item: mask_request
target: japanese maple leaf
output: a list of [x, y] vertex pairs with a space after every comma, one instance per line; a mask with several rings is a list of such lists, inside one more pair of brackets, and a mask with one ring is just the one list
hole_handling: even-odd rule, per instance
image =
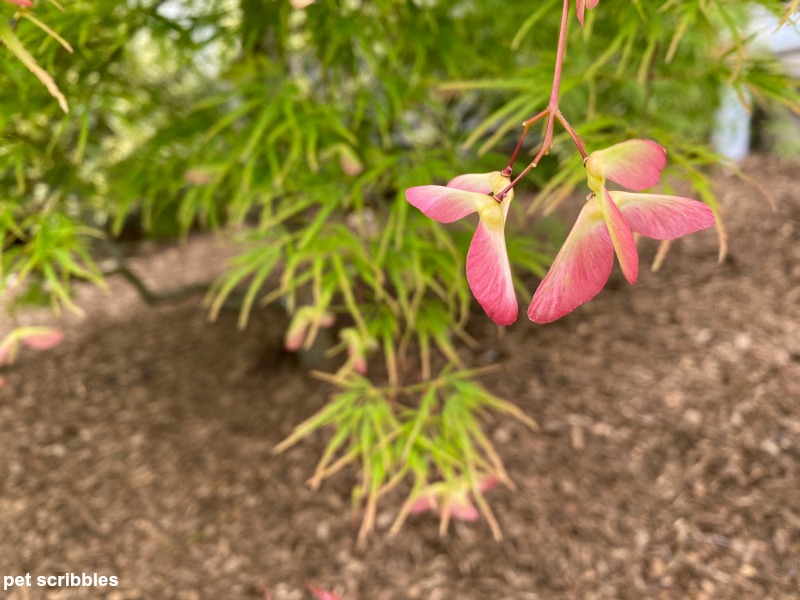
[[511, 181], [499, 172], [481, 174], [467, 174], [456, 177], [445, 186], [429, 185], [406, 189], [406, 199], [427, 216], [443, 223], [450, 223], [477, 212], [480, 218], [467, 255], [466, 268], [467, 279], [474, 296], [490, 318], [499, 325], [511, 325], [518, 317], [518, 307], [505, 242], [504, 229], [510, 203], [513, 198], [513, 190], [509, 190], [501, 202], [497, 202], [492, 195], [501, 192]]
[[713, 213], [704, 203], [676, 196], [609, 191], [604, 184], [608, 179], [635, 191], [640, 191], [656, 184], [666, 163], [666, 152], [660, 145], [648, 140], [631, 140], [591, 154], [586, 161], [588, 184], [593, 193], [582, 209], [576, 222], [548, 272], [535, 293], [528, 310], [528, 316], [533, 322], [546, 323], [558, 319], [592, 298], [602, 289], [611, 273], [615, 252], [625, 278], [633, 285], [638, 275], [638, 257], [633, 232], [659, 240], [674, 239], [714, 225]]
[[590, 10], [595, 8], [598, 4], [600, 0], [576, 0], [576, 5], [577, 15], [579, 20], [582, 26], [584, 23], [584, 13], [587, 8]]

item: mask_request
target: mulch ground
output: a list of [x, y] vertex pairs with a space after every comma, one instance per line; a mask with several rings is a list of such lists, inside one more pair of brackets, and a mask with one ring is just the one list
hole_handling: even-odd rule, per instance
[[[540, 328], [522, 319], [501, 337], [481, 319], [472, 326], [482, 349], [464, 353], [471, 365], [499, 364], [501, 371], [484, 379], [490, 390], [517, 403], [542, 426], [536, 434], [505, 418], [489, 425], [518, 492], [497, 488], [487, 494], [505, 535], [496, 543], [485, 523], [455, 523], [443, 538], [433, 515], [413, 516], [396, 538], [386, 535], [402, 499], [390, 499], [378, 514], [377, 529], [364, 550], [357, 550], [348, 490], [356, 474], [342, 473], [313, 494], [305, 485], [326, 440], [319, 435], [275, 458], [271, 450], [293, 426], [322, 406], [331, 390], [279, 350], [286, 317], [273, 309], [257, 312], [246, 332], [237, 331], [233, 313], [210, 325], [199, 297], [153, 308], [143, 305], [124, 282], [112, 281], [112, 296], [82, 291], [87, 318], [62, 317], [66, 342], [47, 353], [26, 352], [18, 364], [1, 372], [7, 383], [0, 391], [0, 575], [92, 573], [120, 578], [116, 588], [21, 588], [0, 593], [0, 598], [213, 599], [262, 599], [267, 588], [273, 600], [308, 600], [307, 581], [337, 591], [344, 600], [745, 599], [800, 599], [800, 196], [796, 192], [800, 166], [758, 156], [744, 165], [777, 199], [776, 213], [755, 190], [721, 173], [717, 181], [731, 240], [729, 259], [717, 265], [714, 232], [701, 232], [675, 244], [660, 273], [644, 272], [632, 288], [617, 274], [598, 298], [557, 323]], [[132, 262], [157, 288], [208, 279], [226, 251], [206, 236], [179, 248], [147, 248]], [[643, 240], [639, 248], [646, 261], [655, 253], [655, 242]]]

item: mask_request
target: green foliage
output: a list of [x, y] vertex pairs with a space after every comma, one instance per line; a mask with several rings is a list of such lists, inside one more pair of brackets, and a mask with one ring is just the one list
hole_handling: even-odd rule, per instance
[[[354, 463], [360, 465], [360, 483], [354, 487], [354, 501], [365, 505], [366, 511], [359, 538], [363, 540], [373, 527], [377, 503], [380, 497], [390, 492], [408, 476], [413, 480], [413, 486], [393, 529], [399, 529], [415, 501], [431, 491], [445, 499], [450, 490], [457, 489], [465, 482], [474, 495], [479, 508], [491, 524], [495, 537], [500, 538], [499, 527], [479, 488], [480, 482], [493, 478], [513, 488], [496, 450], [482, 429], [482, 417], [491, 412], [497, 412], [511, 416], [536, 431], [539, 426], [513, 405], [492, 395], [472, 380], [480, 371], [445, 371], [438, 377], [413, 386], [380, 388], [363, 378], [326, 378], [343, 389], [326, 406], [300, 425], [274, 451], [281, 452], [318, 430], [327, 427], [334, 431], [310, 481], [311, 488], [317, 489], [322, 481]], [[403, 403], [409, 397], [412, 404]]]
[[[290, 312], [317, 316], [305, 339], [312, 339], [322, 315], [336, 315], [342, 343], [334, 350], [351, 353], [334, 380], [342, 389], [320, 413], [298, 428], [287, 444], [326, 427], [333, 437], [313, 479], [314, 485], [350, 463], [362, 471], [354, 499], [366, 507], [368, 532], [378, 498], [404, 480], [412, 481], [409, 502], [429, 483], [442, 480], [448, 490], [466, 479], [482, 512], [493, 522], [476, 482], [490, 474], [511, 485], [477, 418], [486, 409], [522, 415], [481, 388], [461, 366], [457, 347], [472, 304], [463, 268], [470, 226], [443, 227], [410, 208], [403, 195], [406, 187], [444, 181], [457, 174], [502, 169], [520, 131], [520, 123], [543, 109], [549, 99], [561, 2], [357, 0], [319, 0], [302, 11], [275, 0], [138, 1], [126, 3], [73, 0], [64, 9], [42, 3], [12, 27], [7, 24], [19, 10], [0, 1], [0, 37], [19, 60], [0, 60], [0, 290], [11, 273], [48, 293], [55, 304], [70, 306], [70, 284], [77, 279], [102, 282], [92, 256], [96, 236], [114, 236], [135, 218], [150, 235], [178, 237], [195, 228], [229, 228], [241, 239], [242, 251], [208, 297], [213, 315], [236, 293], [244, 293], [240, 325], [259, 304], [280, 300]], [[603, 0], [581, 30], [572, 18], [560, 107], [593, 150], [632, 136], [653, 138], [670, 150], [672, 173], [688, 181], [701, 198], [713, 206], [715, 201], [705, 167], [719, 160], [708, 148], [709, 129], [721, 90], [728, 85], [765, 106], [799, 107], [797, 89], [772, 60], [748, 52], [743, 26], [748, 9], [757, 5], [779, 13], [781, 7], [769, 0]], [[583, 196], [581, 163], [562, 134], [552, 155], [527, 180], [537, 199], [515, 210], [551, 210], [565, 199]], [[510, 259], [518, 275], [542, 276], [549, 260], [544, 238], [554, 221], [529, 219], [526, 231], [508, 235]], [[66, 116], [34, 75], [20, 47], [55, 79], [71, 108]], [[369, 380], [359, 376], [359, 353], [383, 358], [385, 369], [372, 362]], [[530, 131], [525, 150], [535, 148], [536, 132]], [[75, 49], [69, 55], [59, 35]]]

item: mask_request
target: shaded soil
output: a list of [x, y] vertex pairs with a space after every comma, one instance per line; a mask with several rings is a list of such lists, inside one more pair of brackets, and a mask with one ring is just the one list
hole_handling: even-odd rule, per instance
[[[600, 297], [552, 326], [538, 327], [522, 319], [499, 339], [483, 319], [474, 324], [484, 350], [464, 355], [473, 366], [495, 361], [502, 371], [485, 379], [489, 389], [517, 403], [543, 427], [537, 435], [504, 418], [489, 427], [519, 491], [493, 490], [487, 494], [506, 536], [495, 544], [486, 525], [457, 523], [443, 539], [432, 515], [412, 517], [398, 537], [385, 535], [400, 501], [388, 503], [378, 517], [378, 530], [364, 551], [357, 550], [348, 494], [353, 473], [342, 474], [314, 494], [304, 486], [325, 442], [321, 435], [275, 458], [270, 449], [324, 402], [331, 389], [310, 379], [301, 366], [278, 351], [286, 317], [269, 309], [257, 313], [246, 332], [237, 331], [232, 313], [210, 326], [198, 298], [152, 309], [142, 305], [124, 282], [113, 281], [111, 298], [86, 291], [87, 319], [63, 318], [67, 341], [47, 354], [25, 353], [18, 365], [1, 373], [8, 381], [0, 396], [0, 575], [94, 573], [119, 576], [118, 588], [30, 588], [0, 592], [0, 598], [261, 599], [264, 584], [274, 600], [303, 600], [307, 581], [338, 591], [345, 600], [612, 599], [800, 599], [800, 197], [795, 191], [800, 167], [761, 157], [745, 165], [776, 197], [779, 209], [773, 213], [761, 196], [735, 179], [719, 175], [719, 189], [731, 238], [730, 259], [718, 265], [715, 234], [706, 231], [676, 243], [660, 273], [643, 272], [636, 286], [626, 286], [617, 272]], [[159, 287], [209, 278], [209, 267], [228, 251], [205, 237], [180, 248], [146, 252], [133, 263]], [[656, 244], [642, 240], [642, 257], [652, 258]]]

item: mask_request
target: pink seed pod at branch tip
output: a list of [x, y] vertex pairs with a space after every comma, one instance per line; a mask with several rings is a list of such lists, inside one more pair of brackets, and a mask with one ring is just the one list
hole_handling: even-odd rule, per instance
[[58, 330], [50, 327], [32, 326], [27, 327], [22, 327], [12, 330], [4, 339], [0, 340], [0, 366], [11, 364], [15, 361], [21, 343], [34, 350], [47, 350], [52, 348], [61, 343], [63, 339], [63, 334]]
[[631, 140], [591, 154], [586, 161], [588, 183], [594, 194], [589, 197], [565, 242], [535, 293], [528, 310], [529, 319], [538, 323], [552, 322], [570, 312], [599, 293], [610, 276], [615, 253], [625, 278], [633, 284], [638, 276], [638, 255], [633, 232], [659, 240], [671, 240], [714, 225], [714, 214], [707, 205], [691, 199], [665, 195], [609, 191], [605, 186], [606, 178], [636, 190], [641, 190], [656, 184], [666, 163], [666, 153], [661, 146], [648, 140]]
[[421, 494], [413, 501], [408, 511], [409, 514], [420, 514], [432, 510], [436, 510], [438, 505], [436, 499], [436, 495], [432, 490]]
[[449, 223], [478, 212], [479, 222], [468, 251], [466, 266], [467, 280], [474, 296], [489, 317], [499, 325], [511, 325], [518, 317], [518, 308], [505, 241], [505, 225], [510, 203], [513, 199], [513, 190], [509, 191], [499, 204], [491, 194], [499, 193], [511, 182], [498, 171], [493, 173], [460, 175], [449, 182], [447, 186], [429, 185], [406, 189], [406, 200], [429, 217], [443, 223]]
[[297, 352], [301, 347], [310, 323], [306, 320], [299, 320], [295, 318], [291, 321], [290, 325], [285, 334], [284, 341], [284, 349], [290, 352]]
[[450, 516], [454, 519], [466, 522], [475, 522], [479, 520], [480, 514], [469, 495], [465, 493], [458, 493], [450, 496], [445, 506], [445, 510], [449, 510]]

